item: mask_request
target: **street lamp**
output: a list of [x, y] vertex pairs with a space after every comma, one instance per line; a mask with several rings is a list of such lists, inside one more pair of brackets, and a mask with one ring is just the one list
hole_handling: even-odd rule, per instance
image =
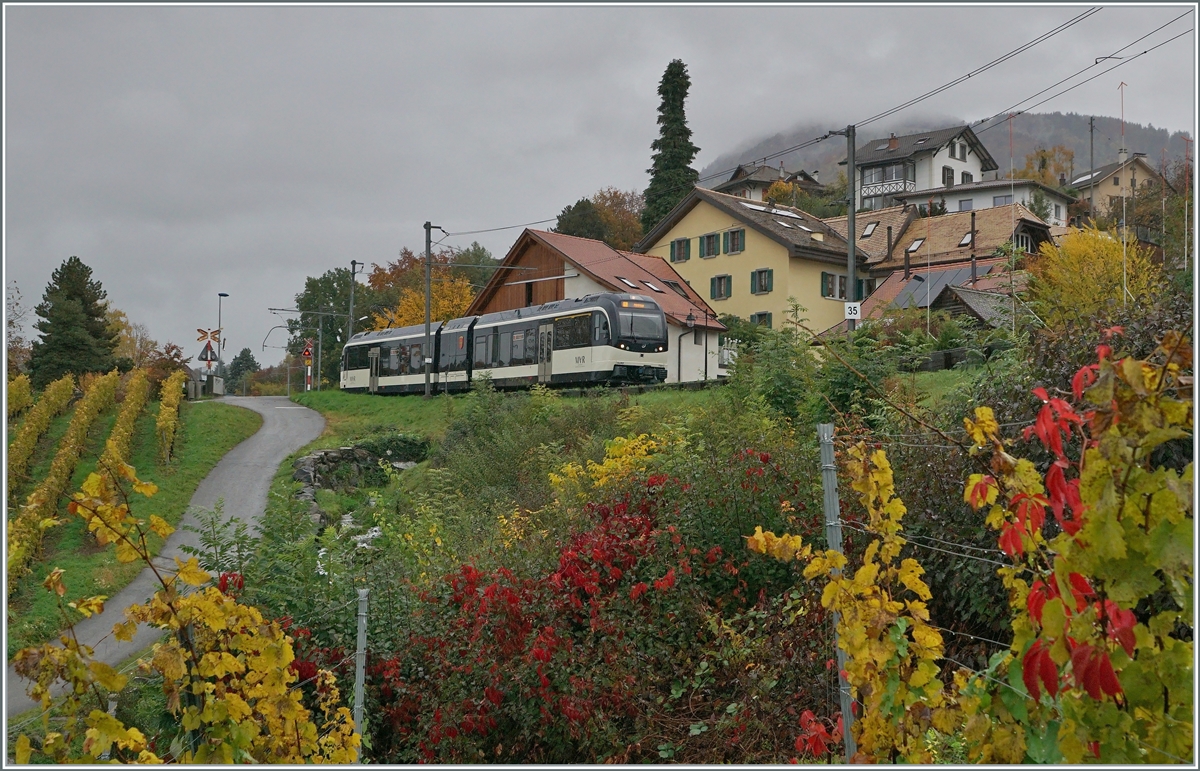
[[229, 293], [219, 292], [218, 297], [218, 376], [223, 377], [223, 367], [222, 352], [224, 345], [224, 335], [221, 323], [221, 306], [223, 298], [228, 297]]

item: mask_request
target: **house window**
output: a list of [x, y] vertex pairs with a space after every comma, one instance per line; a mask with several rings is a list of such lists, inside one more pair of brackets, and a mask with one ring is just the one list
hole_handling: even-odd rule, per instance
[[533, 305], [533, 283], [525, 283], [525, 307], [529, 307]]
[[731, 296], [731, 275], [721, 275], [710, 278], [710, 297], [715, 300], [726, 299]]
[[970, 172], [962, 171], [960, 179], [961, 184], [968, 184], [973, 182], [973, 176]]
[[713, 233], [701, 236], [699, 240], [699, 258], [708, 258], [716, 256], [720, 253], [721, 240], [720, 242], [720, 234]]
[[773, 270], [769, 269], [761, 269], [751, 272], [751, 290], [752, 294], [764, 294], [773, 291]]
[[664, 282], [674, 291], [682, 297], [687, 298], [688, 295], [681, 285], [675, 281], [669, 280]]
[[875, 166], [877, 167], [868, 167], [862, 169], [862, 185], [878, 183], [883, 181], [883, 167]]
[[918, 238], [912, 242], [912, 244], [908, 247], [906, 251], [910, 254], [915, 253], [923, 244], [925, 240], [924, 238]]
[[1011, 194], [1008, 195], [994, 196], [993, 199], [993, 206], [996, 207], [1013, 204], [1013, 198]]
[[727, 231], [722, 235], [724, 251], [727, 254], [737, 253], [745, 250], [745, 233], [744, 229], [737, 229], [739, 230]]
[[942, 170], [942, 181], [943, 187], [953, 187], [954, 183], [954, 171], [952, 167], [944, 166]]
[[1113, 179], [1113, 184], [1114, 186], [1118, 186], [1120, 185], [1119, 176], [1114, 176]]
[[879, 223], [878, 221], [874, 221], [867, 224], [862, 233], [860, 238], [867, 238], [871, 236]]
[[759, 313], [751, 314], [749, 320], [751, 324], [764, 326], [769, 329], [772, 328], [772, 314], [767, 312], [761, 312]]
[[883, 181], [894, 181], [906, 179], [908, 172], [907, 165], [902, 163], [888, 166], [883, 168]]
[[845, 276], [833, 273], [821, 272], [821, 295], [823, 298], [836, 299], [845, 299]]
[[671, 241], [670, 248], [670, 262], [681, 262], [690, 259], [690, 239], [684, 238]]
[[973, 209], [973, 199], [964, 199], [959, 201], [958, 209], [961, 213], [961, 211], [969, 211]]
[[1054, 217], [1057, 219], [1061, 219], [1062, 216], [1061, 211], [1061, 204], [1054, 204]]
[[1015, 245], [1018, 249], [1022, 249], [1028, 254], [1032, 249], [1032, 240], [1029, 234], [1025, 233], [1017, 233], [1014, 239]]
[[878, 210], [884, 208], [884, 196], [874, 196], [870, 197], [864, 198], [862, 202], [862, 208], [866, 210]]

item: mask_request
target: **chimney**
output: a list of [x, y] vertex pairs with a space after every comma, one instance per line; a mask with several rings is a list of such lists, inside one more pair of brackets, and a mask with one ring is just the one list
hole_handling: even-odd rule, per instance
[[897, 139], [894, 133], [891, 133], [888, 143], [888, 150], [890, 151], [898, 149], [899, 144]]
[[810, 175], [814, 181], [819, 184], [819, 169], [813, 171]]
[[782, 160], [781, 159], [779, 170], [779, 176], [782, 180], [785, 176], [784, 165]]
[[1065, 188], [1067, 184], [1066, 175], [1060, 172], [1059, 181], [1059, 188]]
[[892, 226], [890, 224], [887, 228], [887, 241], [886, 260], [890, 261], [892, 256], [893, 244]]
[[1126, 148], [1120, 148], [1118, 151], [1118, 160], [1121, 165], [1125, 164], [1127, 160], [1128, 154]]

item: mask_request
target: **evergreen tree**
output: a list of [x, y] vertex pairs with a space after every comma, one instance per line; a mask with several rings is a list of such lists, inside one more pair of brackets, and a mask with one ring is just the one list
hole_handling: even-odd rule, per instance
[[30, 360], [31, 382], [36, 387], [41, 388], [67, 373], [106, 372], [115, 367], [114, 353], [118, 342], [118, 333], [108, 325], [106, 295], [100, 282], [92, 279], [92, 270], [73, 255], [54, 271], [40, 304], [34, 309], [40, 320], [34, 324], [42, 339], [33, 343]]
[[558, 217], [554, 232], [585, 238], [600, 240], [605, 240], [607, 233], [607, 229], [599, 211], [591, 201], [586, 198], [582, 198], [573, 205], [564, 208]]
[[645, 192], [645, 207], [640, 216], [644, 232], [648, 232], [681, 200], [689, 193], [698, 179], [698, 172], [690, 166], [699, 150], [691, 141], [691, 131], [687, 126], [684, 105], [690, 85], [685, 64], [679, 59], [669, 62], [657, 92], [662, 99], [659, 109], [660, 136], [651, 145], [653, 152], [650, 184]]
[[246, 347], [242, 349], [228, 365], [227, 380], [227, 392], [235, 394], [241, 392], [243, 380], [248, 376], [258, 371], [260, 366], [254, 357], [250, 348]]

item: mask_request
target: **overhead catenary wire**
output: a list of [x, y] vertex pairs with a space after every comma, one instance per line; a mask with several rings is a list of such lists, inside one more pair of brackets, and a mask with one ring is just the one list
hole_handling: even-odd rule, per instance
[[[964, 554], [958, 553], [927, 544], [908, 539], [906, 536], [899, 536], [912, 545], [966, 559], [1007, 568], [1012, 566], [1011, 564], [985, 558], [969, 554]], [[874, 536], [879, 535], [871, 530], [859, 527], [845, 521], [841, 521], [841, 526], [853, 530]]]

